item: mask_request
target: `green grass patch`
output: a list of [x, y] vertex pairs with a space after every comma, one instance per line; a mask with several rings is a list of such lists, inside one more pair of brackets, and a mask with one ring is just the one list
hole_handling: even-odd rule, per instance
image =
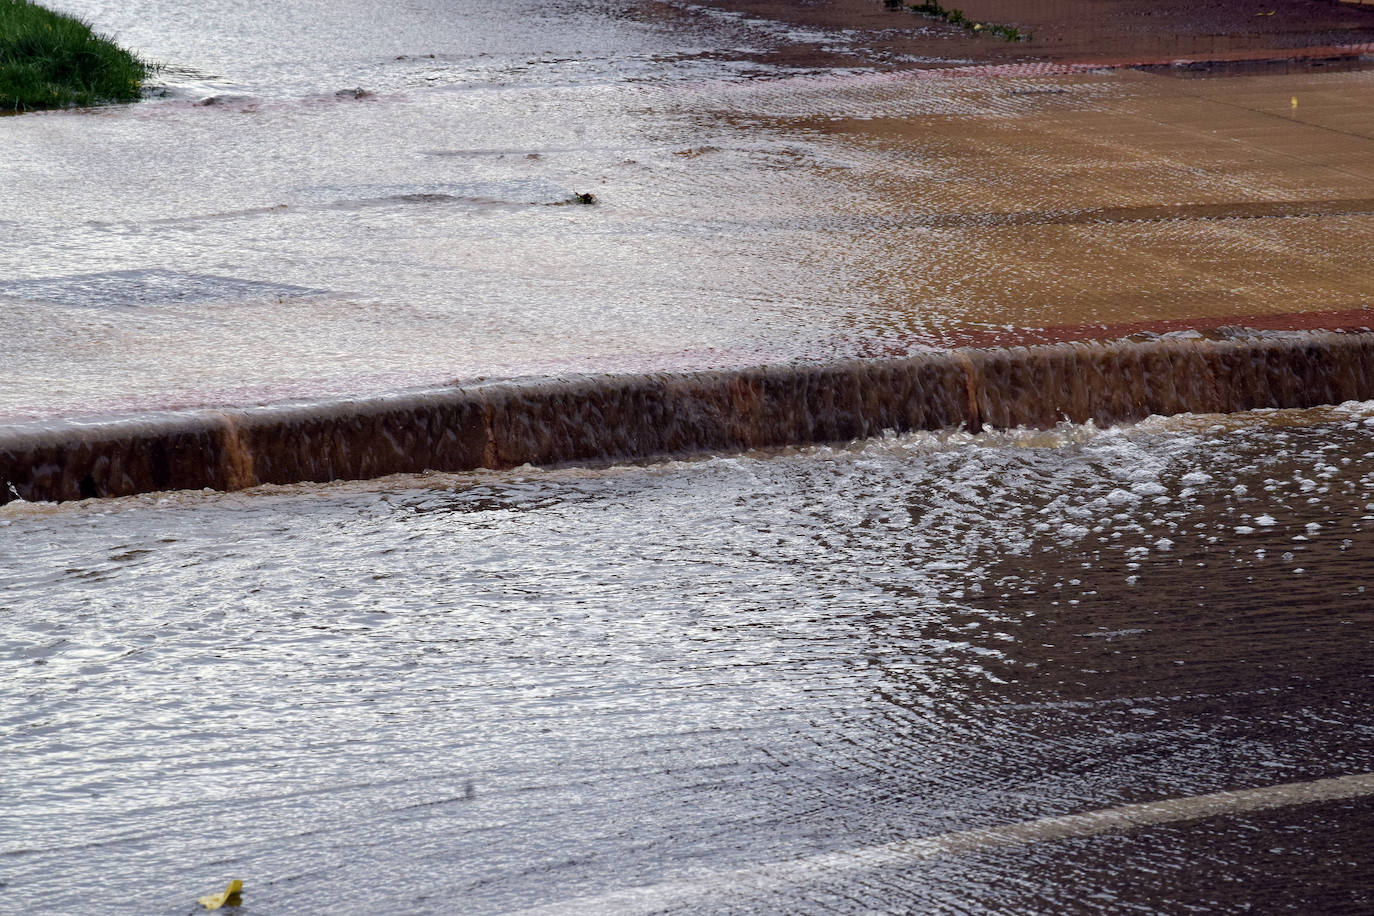
[[102, 102], [129, 102], [139, 99], [142, 83], [154, 70], [152, 65], [93, 32], [90, 26], [78, 19], [46, 9], [26, 0], [0, 0], [0, 112], [93, 105]]
[[902, 0], [884, 0], [886, 7], [893, 9], [907, 9], [914, 13], [930, 18], [944, 21], [952, 25], [959, 26], [976, 35], [987, 35], [1014, 42], [1029, 40], [1030, 35], [1010, 25], [981, 22], [968, 19], [960, 9], [946, 9], [936, 0], [926, 0], [920, 3], [907, 3]]

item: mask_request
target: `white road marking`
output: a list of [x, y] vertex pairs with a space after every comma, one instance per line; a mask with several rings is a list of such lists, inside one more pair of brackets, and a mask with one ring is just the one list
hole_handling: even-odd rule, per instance
[[1374, 794], [1374, 772], [1354, 775], [1128, 805], [989, 828], [967, 830], [725, 871], [717, 871], [659, 884], [627, 888], [592, 897], [585, 897], [520, 911], [521, 916], [567, 916], [571, 914], [622, 914], [646, 912], [699, 901], [708, 894], [736, 890], [754, 892], [787, 888], [801, 882], [841, 872], [907, 865], [917, 861], [1002, 846], [1013, 846], [1207, 818], [1222, 815], [1236, 815], [1304, 804], [1340, 800]]

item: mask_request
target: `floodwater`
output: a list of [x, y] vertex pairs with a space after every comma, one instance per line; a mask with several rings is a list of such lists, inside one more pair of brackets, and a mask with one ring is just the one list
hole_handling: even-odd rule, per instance
[[[1124, 428], [934, 434], [641, 466], [491, 472], [0, 507], [0, 912], [189, 913], [196, 898], [243, 878], [245, 913], [748, 912], [1354, 912], [1374, 910], [1374, 717], [1370, 716], [1374, 402], [1325, 409], [1152, 419]], [[481, 378], [734, 366], [892, 353], [1052, 328], [1246, 321], [1367, 310], [1374, 223], [1374, 74], [1362, 69], [1189, 80], [1133, 69], [972, 67], [958, 76], [887, 73], [861, 31], [810, 31], [685, 3], [415, 1], [402, 5], [74, 0], [61, 5], [168, 67], [154, 98], [129, 106], [1, 118], [0, 424], [75, 422], [152, 410], [360, 396]], [[801, 68], [769, 57], [788, 41], [843, 49], [852, 69]]]
[[[0, 200], [0, 290], [7, 357], [0, 366], [0, 422], [359, 395], [480, 378], [734, 366], [907, 352], [988, 332], [1194, 319], [1237, 324], [1265, 314], [1363, 309], [1374, 274], [1367, 255], [1374, 238], [1374, 71], [1184, 79], [1133, 70], [967, 67], [952, 78], [866, 67], [807, 69], [767, 62], [768, 49], [798, 41], [840, 48], [862, 63], [867, 32], [813, 32], [687, 4], [418, 2], [380, 13], [373, 4], [199, 4], [70, 2], [65, 5], [168, 69], [154, 97], [140, 104], [0, 119], [5, 168]], [[906, 15], [895, 31], [930, 31], [928, 21]], [[597, 196], [593, 207], [569, 203], [578, 192]]]
[[[169, 62], [167, 97], [131, 107], [27, 116], [5, 121], [4, 232], [25, 242], [0, 251], [8, 352], [0, 417], [66, 416], [192, 404], [246, 403], [292, 395], [357, 394], [478, 376], [716, 361], [715, 348], [743, 348], [753, 361], [799, 348], [825, 290], [801, 290], [797, 262], [817, 249], [816, 229], [777, 227], [778, 218], [808, 212], [822, 185], [786, 171], [797, 157], [776, 138], [747, 139], [730, 154], [748, 177], [749, 201], [741, 201], [723, 171], [695, 156], [719, 131], [698, 130], [694, 108], [671, 88], [760, 70], [713, 57], [744, 39], [730, 21], [659, 25], [619, 3], [551, 4], [417, 3], [381, 14], [373, 4], [196, 4], [194, 17], [179, 3], [69, 5], [150, 57]], [[756, 218], [746, 205], [767, 196], [778, 204]], [[595, 193], [598, 206], [568, 205], [575, 193]]]
[[[1107, 430], [1072, 425], [1046, 432], [920, 434], [850, 445], [642, 466], [390, 478], [376, 482], [0, 508], [4, 766], [0, 908], [8, 912], [180, 913], [234, 876], [245, 880], [245, 912], [847, 912], [1242, 912], [1358, 912], [1374, 906], [1370, 873], [1374, 743], [1370, 526], [1374, 526], [1374, 402], [1333, 409], [1172, 418]], [[1130, 831], [1111, 810], [1161, 801]], [[1245, 803], [1196, 797], [1257, 788]]]

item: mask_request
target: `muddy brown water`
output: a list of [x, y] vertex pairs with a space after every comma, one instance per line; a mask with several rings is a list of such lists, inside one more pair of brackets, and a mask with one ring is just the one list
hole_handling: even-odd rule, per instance
[[[0, 245], [0, 475], [16, 489], [0, 496], [0, 911], [178, 913], [241, 877], [245, 913], [648, 912], [1361, 912], [1371, 910], [1370, 524], [1374, 524], [1374, 410], [1368, 349], [1374, 96], [1364, 63], [1371, 11], [1319, 3], [968, 2], [969, 14], [1030, 27], [1032, 42], [994, 43], [877, 4], [411, 2], [379, 18], [374, 4], [80, 0], [70, 6], [139, 51], [171, 64], [157, 95], [138, 105], [1, 119], [0, 234], [24, 244]], [[236, 492], [142, 492], [181, 485]]]
[[[1075, 327], [1098, 339], [1108, 327], [1284, 326], [1282, 315], [1359, 312], [1369, 303], [1374, 114], [1369, 71], [1240, 75], [1197, 80], [1054, 60], [990, 61], [987, 42], [951, 32], [930, 68], [902, 70], [869, 45], [874, 32], [730, 14], [714, 6], [680, 5], [670, 20], [609, 5], [573, 9], [416, 6], [382, 31], [337, 14], [322, 25], [306, 5], [281, 9], [292, 33], [236, 23], [237, 7], [212, 5], [188, 19], [174, 3], [90, 4], [84, 11], [142, 53], [178, 64], [164, 74], [166, 95], [132, 106], [7, 118], [0, 127], [10, 164], [0, 198], [6, 232], [26, 244], [0, 247], [7, 357], [0, 365], [0, 421], [103, 419], [167, 410], [371, 397], [400, 390], [530, 377], [727, 369], [912, 353], [923, 347], [1054, 339], [1045, 329]], [[861, 67], [758, 62], [752, 52], [801, 42], [868, 56]], [[514, 36], [494, 25], [508, 14], [529, 28]], [[596, 192], [596, 206], [567, 205], [576, 192]]]
[[1374, 336], [1370, 333], [1304, 332], [1216, 335], [930, 353], [901, 360], [868, 360], [807, 366], [511, 383], [328, 404], [283, 405], [252, 410], [194, 412], [103, 423], [36, 424], [0, 434], [0, 504], [10, 499], [67, 500], [175, 489], [241, 489], [259, 484], [370, 478], [392, 474], [633, 459], [835, 441], [913, 430], [1047, 428], [1063, 420], [1109, 425], [1154, 415], [1312, 406], [1374, 397]]
[[[864, 52], [878, 54], [887, 66], [929, 67], [949, 58], [996, 62], [1035, 59], [1110, 61], [1200, 60], [1259, 55], [1281, 57], [1273, 52], [1374, 41], [1374, 9], [1322, 0], [1277, 0], [1267, 3], [1233, 0], [967, 0], [944, 7], [961, 10], [970, 20], [1015, 26], [1027, 37], [1018, 43], [970, 35], [965, 29], [869, 0], [834, 0], [822, 3], [792, 3], [785, 0], [709, 0], [704, 5], [766, 20], [793, 23], [816, 30], [853, 30], [865, 32]], [[777, 59], [820, 66], [848, 66], [873, 60], [842, 45], [800, 35], [769, 52]]]

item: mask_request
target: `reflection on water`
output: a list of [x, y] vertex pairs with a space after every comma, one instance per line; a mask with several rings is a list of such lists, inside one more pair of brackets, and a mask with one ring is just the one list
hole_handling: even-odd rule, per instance
[[[0, 908], [181, 913], [234, 875], [257, 912], [497, 912], [643, 889], [632, 909], [864, 912], [899, 901], [946, 912], [1160, 911], [1298, 902], [1320, 912], [1374, 907], [1357, 875], [1370, 856], [1367, 797], [861, 869], [825, 869], [767, 888], [727, 877], [776, 863], [1148, 801], [1354, 774], [1371, 769], [1369, 527], [1374, 520], [1374, 404], [1321, 411], [1152, 421], [1128, 429], [894, 436], [857, 445], [639, 467], [490, 473], [0, 509], [0, 732], [5, 750]], [[903, 351], [981, 331], [1360, 308], [1370, 283], [1371, 74], [1274, 74], [1187, 81], [1141, 72], [986, 70], [956, 78], [794, 70], [756, 62], [788, 29], [704, 10], [614, 3], [198, 4], [82, 0], [65, 5], [169, 68], [161, 95], [137, 106], [1, 118], [0, 229], [23, 245], [0, 246], [1, 421], [370, 393], [479, 377], [710, 367]], [[861, 63], [860, 37], [826, 32], [799, 40], [847, 44]], [[595, 192], [595, 207], [557, 205]]]
[[[8, 796], [4, 819], [7, 905], [67, 913], [101, 886], [117, 911], [178, 912], [232, 875], [245, 878], [245, 903], [262, 912], [309, 912], [348, 887], [348, 907], [387, 912], [503, 911], [906, 839], [1158, 799], [1368, 771], [1374, 736], [1370, 712], [1369, 526], [1374, 523], [1374, 403], [1330, 410], [1184, 418], [1110, 430], [1068, 426], [1048, 432], [922, 434], [837, 448], [614, 469], [489, 473], [215, 495], [189, 494], [0, 509], [0, 593], [8, 625], [0, 643]], [[1207, 860], [1214, 875], [1246, 878], [1225, 899], [1263, 901], [1266, 880], [1318, 902], [1355, 893], [1290, 854], [1247, 859], [1257, 823], [1275, 848], [1358, 851], [1369, 805], [1357, 799], [1326, 810], [1316, 831], [1308, 809], [1017, 848], [864, 872], [825, 873], [773, 890], [705, 881], [671, 905], [716, 911], [861, 911], [897, 899], [948, 911], [1059, 912], [1074, 892], [1112, 894], [1126, 908], [1178, 909], [1198, 884], [1145, 876], [1147, 863]]]
[[[875, 66], [823, 72], [749, 62], [753, 51], [788, 40], [785, 28], [693, 8], [633, 7], [597, 0], [574, 4], [417, 3], [379, 15], [373, 4], [198, 5], [194, 17], [172, 0], [119, 4], [87, 0], [75, 8], [147, 55], [173, 62], [165, 98], [93, 111], [47, 113], [0, 121], [7, 166], [0, 207], [5, 230], [25, 243], [0, 249], [0, 299], [9, 358], [0, 369], [0, 421], [363, 394], [487, 377], [727, 366], [904, 352], [982, 331], [1191, 319], [1226, 324], [1241, 316], [1362, 307], [1369, 287], [1370, 178], [1374, 178], [1374, 72], [1323, 73], [1184, 80], [1139, 72], [968, 71], [954, 77], [879, 72]], [[93, 310], [72, 304], [91, 273], [161, 271], [323, 291], [281, 302], [252, 294]], [[860, 55], [864, 32], [822, 36]], [[596, 207], [553, 206], [594, 192]], [[58, 295], [25, 294], [33, 281]]]

